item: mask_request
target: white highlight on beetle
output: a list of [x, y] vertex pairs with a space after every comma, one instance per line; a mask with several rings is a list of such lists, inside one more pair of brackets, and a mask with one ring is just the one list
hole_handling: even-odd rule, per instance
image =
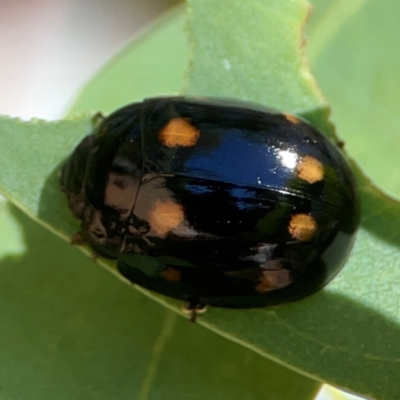
[[296, 153], [286, 150], [279, 150], [278, 152], [278, 156], [281, 160], [282, 165], [290, 169], [294, 169], [297, 164], [298, 157]]

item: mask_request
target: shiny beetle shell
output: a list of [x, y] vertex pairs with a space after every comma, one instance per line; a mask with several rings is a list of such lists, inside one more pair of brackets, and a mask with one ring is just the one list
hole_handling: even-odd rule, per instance
[[171, 97], [151, 99], [122, 108], [100, 122], [97, 128], [79, 144], [62, 169], [61, 183], [71, 210], [81, 221], [81, 237], [101, 256], [117, 259], [119, 272], [131, 282], [168, 296], [197, 304], [236, 308], [260, 307], [293, 301], [315, 292], [332, 279], [344, 264], [352, 247], [359, 219], [359, 204], [352, 173], [339, 149], [313, 127], [296, 117], [253, 105], [220, 100]]

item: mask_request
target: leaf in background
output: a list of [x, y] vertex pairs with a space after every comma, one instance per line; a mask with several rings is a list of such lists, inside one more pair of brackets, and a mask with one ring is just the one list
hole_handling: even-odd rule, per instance
[[96, 111], [100, 110], [105, 113], [109, 113], [117, 108], [136, 101], [140, 101], [146, 97], [177, 94], [181, 90], [188, 54], [187, 39], [183, 33], [184, 17], [184, 7], [177, 7], [147, 29], [123, 51], [109, 62], [86, 86], [75, 101], [70, 113], [86, 111]]
[[399, 45], [400, 29], [399, 21], [400, 3], [396, 0], [385, 1], [385, 7], [380, 0], [312, 0], [315, 10], [306, 31], [309, 41], [307, 50], [313, 71], [318, 78], [318, 82], [332, 107], [332, 116], [340, 136], [345, 138], [347, 150], [362, 167], [365, 172], [378, 185], [390, 193], [400, 198], [399, 156], [400, 152], [400, 116], [399, 109], [400, 97], [399, 93], [400, 81], [400, 49]]
[[190, 45], [192, 49], [186, 94], [195, 95], [238, 98], [272, 106], [278, 109], [302, 112], [325, 106], [318, 95], [314, 80], [304, 66], [302, 55], [302, 26], [308, 11], [308, 2], [299, 0], [289, 2], [256, 0], [251, 2], [225, 0], [216, 2], [209, 0], [203, 1], [189, 0], [188, 25]]

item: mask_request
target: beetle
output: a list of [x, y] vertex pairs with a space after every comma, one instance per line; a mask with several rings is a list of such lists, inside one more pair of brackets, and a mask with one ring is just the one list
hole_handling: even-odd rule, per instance
[[337, 274], [347, 259], [353, 244], [360, 217], [358, 196], [354, 177], [340, 149], [311, 125], [299, 118], [253, 104], [206, 98], [166, 97], [149, 99], [121, 108], [102, 120], [90, 135], [84, 138], [62, 167], [61, 185], [73, 214], [81, 220], [80, 237], [91, 246], [96, 254], [116, 260], [120, 273], [131, 282], [164, 295], [185, 301], [193, 320], [205, 305], [232, 308], [252, 308], [281, 304], [299, 299], [318, 291]]

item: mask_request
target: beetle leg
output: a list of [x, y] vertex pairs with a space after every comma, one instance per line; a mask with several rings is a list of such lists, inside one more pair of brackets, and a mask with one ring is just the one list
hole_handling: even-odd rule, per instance
[[204, 313], [206, 311], [207, 307], [206, 305], [196, 300], [192, 300], [185, 302], [182, 306], [182, 311], [190, 316], [190, 322], [195, 323], [197, 318], [197, 315], [200, 314]]
[[[80, 246], [86, 244], [87, 242], [83, 235], [80, 231], [76, 232], [70, 237], [70, 244], [74, 246]], [[93, 252], [92, 254], [91, 252], [90, 258], [92, 261], [96, 261], [98, 259], [99, 255], [95, 252]]]
[[74, 246], [78, 246], [82, 245], [86, 243], [86, 241], [84, 237], [80, 231], [76, 231], [70, 238], [70, 244]]
[[96, 262], [100, 256], [96, 252], [92, 252], [94, 253], [91, 253], [90, 257], [91, 261]]

